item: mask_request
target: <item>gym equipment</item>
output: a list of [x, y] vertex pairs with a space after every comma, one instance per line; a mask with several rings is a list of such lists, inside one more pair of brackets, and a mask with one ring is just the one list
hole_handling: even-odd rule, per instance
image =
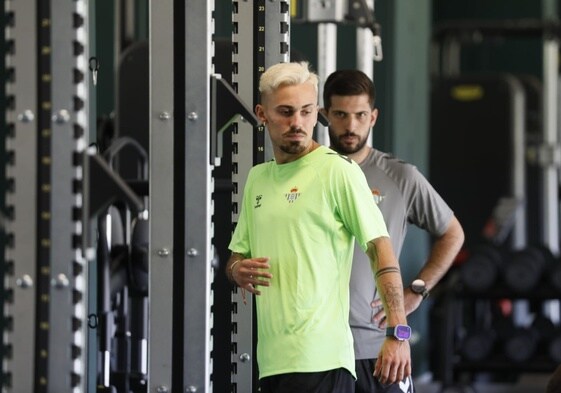
[[495, 349], [497, 337], [496, 332], [491, 329], [477, 329], [468, 333], [462, 341], [460, 352], [463, 358], [468, 361], [476, 362], [488, 359]]
[[[452, 313], [457, 317], [444, 319], [446, 336], [442, 339], [442, 379], [444, 388], [452, 385], [461, 372], [488, 372], [508, 374], [520, 370], [549, 371], [550, 363], [543, 357], [547, 352], [544, 345], [554, 348], [553, 341], [539, 331], [546, 330], [537, 319], [534, 326], [528, 326], [529, 304], [540, 303], [546, 313], [546, 303], [559, 297], [550, 284], [551, 280], [544, 277], [551, 254], [557, 256], [559, 252], [558, 150], [558, 111], [559, 23], [540, 20], [518, 19], [514, 20], [456, 20], [435, 27], [433, 38], [437, 71], [432, 93], [431, 122], [431, 181], [453, 208], [464, 228], [467, 250], [485, 241], [503, 247], [501, 270], [492, 287], [480, 292], [466, 292], [454, 284], [451, 275], [450, 292], [441, 304], [440, 313]], [[501, 44], [511, 37], [541, 40], [543, 69], [535, 75], [542, 80], [522, 75], [471, 71], [471, 75], [462, 75], [462, 65], [473, 65], [470, 51], [491, 43]], [[454, 344], [463, 337], [449, 333], [466, 328], [470, 331], [480, 327], [470, 321], [464, 325], [470, 310], [479, 304], [504, 298], [510, 299], [512, 309], [509, 316], [510, 322], [506, 327], [494, 317], [491, 326], [496, 332], [497, 342], [489, 359], [456, 361]], [[502, 197], [510, 199], [524, 206], [515, 215], [513, 231], [499, 241], [486, 235], [497, 232], [486, 221], [492, 209]], [[526, 250], [529, 244], [543, 244], [548, 252]], [[532, 223], [532, 233], [527, 233], [528, 223]], [[465, 203], [465, 195], [469, 195], [470, 203]], [[463, 45], [471, 45], [465, 52]], [[526, 177], [525, 170], [533, 177]]]
[[526, 328], [516, 327], [513, 330], [504, 341], [503, 346], [503, 350], [507, 358], [512, 361], [521, 363], [529, 360], [536, 352], [539, 338], [538, 334], [535, 330]]
[[[234, 1], [232, 44], [234, 48], [232, 55], [232, 86], [242, 101], [253, 107], [259, 102], [258, 82], [261, 75], [268, 67], [276, 63], [288, 61], [290, 52], [289, 38], [290, 26], [290, 2], [284, 0], [273, 2], [262, 0]], [[238, 288], [234, 287], [230, 297], [232, 305], [231, 326], [231, 383], [228, 390], [242, 392], [252, 392], [257, 391], [256, 339], [253, 297], [247, 297], [247, 305], [242, 305]], [[237, 121], [232, 125], [232, 165], [231, 178], [233, 190], [231, 200], [231, 226], [223, 225], [229, 232], [236, 225], [242, 200], [242, 195], [248, 171], [257, 164], [273, 158], [272, 146], [264, 126], [255, 127], [248, 123]], [[246, 67], [248, 59], [252, 59], [252, 66]]]
[[480, 244], [475, 247], [465, 262], [460, 265], [460, 280], [468, 290], [477, 293], [484, 293], [492, 288], [497, 282], [502, 270], [504, 255], [504, 251], [492, 244]]
[[558, 258], [553, 261], [553, 262], [547, 272], [547, 276], [548, 280], [552, 287], [557, 293], [561, 294], [561, 260]]
[[71, 2], [5, 2], [6, 72], [10, 77], [4, 79], [6, 91], [6, 129], [4, 133], [7, 154], [6, 175], [9, 188], [5, 190], [8, 215], [5, 224], [7, 243], [5, 248], [4, 305], [2, 392], [68, 393], [86, 390], [88, 275], [86, 229], [82, 222], [89, 199], [84, 192], [84, 152], [87, 145], [89, 114], [88, 102], [89, 82], [87, 66], [89, 21], [87, 1], [79, 0]]
[[[431, 95], [431, 126], [430, 167], [431, 181], [434, 186], [454, 210], [466, 233], [466, 247], [470, 247], [487, 240], [482, 235], [482, 231], [499, 200], [505, 197], [512, 197], [523, 201], [525, 188], [524, 178], [523, 133], [524, 94], [521, 84], [512, 75], [469, 75], [438, 79], [433, 83]], [[516, 215], [515, 222], [509, 245], [513, 247], [525, 247], [525, 213], [522, 208]], [[470, 195], [470, 203], [464, 203], [466, 195]], [[473, 192], [473, 190], [485, 190], [485, 192]], [[450, 148], [455, 145], [462, 148]], [[486, 143], [479, 143], [483, 138]]]
[[484, 300], [474, 304], [469, 317], [465, 316], [465, 322], [467, 326], [467, 333], [458, 335], [460, 341], [459, 352], [464, 362], [488, 362], [494, 357], [506, 330], [510, 329], [510, 323], [507, 323], [502, 310], [493, 300]]
[[504, 335], [503, 351], [507, 359], [511, 360], [518, 363], [529, 361], [531, 358], [540, 353], [547, 353], [547, 347], [554, 333], [555, 329], [553, 322], [539, 313], [529, 327], [516, 327], [506, 328]]
[[[291, 2], [291, 24], [306, 23], [317, 24], [317, 72], [320, 80], [324, 80], [337, 69], [337, 55], [338, 27], [342, 25], [356, 25], [356, 60], [357, 68], [373, 78], [374, 71], [374, 61], [381, 61], [383, 57], [382, 48], [381, 30], [380, 26], [375, 20], [375, 0], [361, 0], [357, 1], [345, 0], [333, 2], [320, 2], [301, 0]], [[321, 114], [314, 138], [321, 144], [329, 145], [328, 124]], [[319, 91], [319, 97], [322, 97], [323, 87], [320, 82]], [[372, 142], [370, 138], [367, 142], [370, 146]]]
[[505, 259], [503, 274], [506, 285], [513, 291], [520, 294], [527, 293], [535, 288], [541, 282], [544, 272], [548, 270], [553, 264], [554, 259], [550, 250], [545, 247], [538, 247], [532, 246], [524, 249], [512, 252], [510, 256]]

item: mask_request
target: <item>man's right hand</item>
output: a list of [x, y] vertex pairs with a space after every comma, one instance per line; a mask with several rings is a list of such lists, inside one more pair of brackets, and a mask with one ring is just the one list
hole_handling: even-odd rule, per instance
[[270, 286], [270, 279], [272, 278], [272, 274], [267, 270], [271, 268], [268, 262], [269, 258], [267, 257], [250, 258], [246, 259], [242, 257], [244, 259], [237, 259], [230, 264], [231, 268], [231, 276], [235, 283], [241, 288], [247, 290], [247, 291], [256, 295], [260, 295], [261, 293], [257, 288], [257, 286]]

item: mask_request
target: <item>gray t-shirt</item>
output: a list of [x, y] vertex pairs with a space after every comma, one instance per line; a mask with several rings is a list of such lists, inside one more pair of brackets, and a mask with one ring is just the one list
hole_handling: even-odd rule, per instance
[[[386, 153], [373, 149], [360, 165], [366, 176], [369, 186], [385, 220], [395, 254], [398, 259], [406, 235], [408, 222], [427, 231], [435, 237], [441, 236], [446, 230], [454, 213], [416, 167]], [[385, 330], [381, 330], [372, 322], [372, 318], [377, 311], [371, 307], [371, 302], [378, 297], [369, 259], [359, 246], [355, 246], [350, 289], [350, 323], [354, 341], [356, 359], [372, 359], [377, 358], [385, 336]]]

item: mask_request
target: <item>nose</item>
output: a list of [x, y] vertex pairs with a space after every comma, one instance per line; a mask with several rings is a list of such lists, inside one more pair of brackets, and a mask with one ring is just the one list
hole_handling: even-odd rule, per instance
[[357, 126], [358, 122], [355, 118], [354, 116], [349, 116], [346, 118], [345, 125], [346, 129], [351, 132], [355, 130]]
[[302, 128], [303, 122], [303, 117], [298, 110], [290, 117], [290, 127], [293, 128]]

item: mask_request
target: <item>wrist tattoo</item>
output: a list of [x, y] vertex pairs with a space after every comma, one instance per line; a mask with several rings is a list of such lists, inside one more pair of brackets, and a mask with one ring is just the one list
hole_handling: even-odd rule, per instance
[[385, 267], [387, 268], [383, 268], [377, 271], [375, 275], [375, 278], [378, 278], [384, 274], [389, 273], [400, 273], [400, 270], [396, 267]]

